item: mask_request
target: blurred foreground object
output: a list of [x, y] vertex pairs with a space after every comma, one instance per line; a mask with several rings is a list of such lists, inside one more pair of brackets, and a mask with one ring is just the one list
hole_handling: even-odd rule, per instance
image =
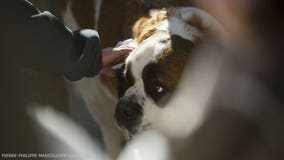
[[[186, 139], [182, 139], [183, 144], [178, 151], [175, 151], [176, 159], [213, 160], [237, 159], [248, 160], [259, 160], [284, 159], [283, 149], [284, 147], [284, 103], [283, 55], [284, 47], [282, 43], [282, 39], [284, 31], [283, 21], [276, 17], [283, 17], [284, 15], [280, 3], [273, 1], [233, 1], [223, 0], [217, 1], [199, 0], [203, 7], [210, 11], [223, 21], [230, 35], [230, 41], [229, 45], [224, 46], [213, 41], [204, 46], [195, 52], [196, 57], [193, 61], [197, 66], [194, 71], [190, 65], [186, 76], [177, 94], [179, 99], [184, 99], [187, 103], [182, 103], [180, 107], [196, 108], [196, 110], [200, 110], [195, 117], [199, 118], [197, 123], [190, 124], [188, 120], [189, 125], [196, 125]], [[208, 71], [215, 70], [218, 75], [215, 82], [208, 80], [213, 72], [203, 72]], [[191, 81], [195, 77], [191, 77], [197, 72], [199, 76], [195, 81]], [[187, 95], [195, 95], [193, 99], [196, 103], [187, 100], [193, 100]], [[208, 94], [211, 88], [214, 88], [210, 95]], [[199, 84], [200, 88], [196, 88], [196, 83]], [[196, 106], [186, 106], [193, 103]], [[209, 65], [204, 67], [201, 63]]]

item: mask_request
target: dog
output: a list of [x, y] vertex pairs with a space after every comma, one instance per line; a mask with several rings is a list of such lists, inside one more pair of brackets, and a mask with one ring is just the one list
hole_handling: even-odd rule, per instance
[[210, 33], [224, 33], [223, 29], [217, 21], [207, 13], [199, 9], [190, 7], [179, 7], [156, 10], [151, 10], [149, 17], [144, 17], [137, 21], [133, 28], [133, 36], [138, 45], [136, 49], [130, 53], [125, 62], [125, 66], [119, 77], [118, 90], [119, 99], [116, 107], [115, 116], [116, 123], [124, 130], [125, 130], [130, 137], [142, 131], [152, 129], [158, 130], [164, 132], [172, 129], [164, 123], [164, 119], [171, 114], [168, 109], [163, 107], [174, 93], [183, 74], [183, 70], [187, 63], [191, 53]]
[[[214, 33], [219, 32], [220, 25], [216, 20], [204, 11], [194, 8], [173, 7], [173, 8], [151, 10], [149, 14], [139, 19], [132, 28], [133, 39], [138, 43], [138, 47], [132, 51], [126, 60], [123, 68], [118, 73], [118, 78], [112, 78], [101, 76], [90, 78], [86, 78], [74, 83], [74, 86], [85, 101], [90, 111], [101, 126], [104, 141], [108, 154], [112, 157], [116, 157], [119, 153], [128, 139], [134, 135], [143, 131], [151, 129], [158, 130], [165, 134], [172, 129], [163, 122], [164, 116], [170, 115], [167, 108], [163, 108], [169, 98], [174, 92], [177, 87], [188, 58], [192, 50], [208, 35], [207, 32]], [[73, 29], [77, 29], [81, 27], [85, 27], [83, 22], [76, 20], [81, 18], [73, 17], [71, 3], [66, 3], [65, 13], [61, 11], [65, 24]], [[115, 122], [122, 129], [123, 133], [116, 127]], [[110, 42], [103, 42], [102, 45], [107, 44], [113, 44]], [[95, 25], [94, 21], [91, 25]]]

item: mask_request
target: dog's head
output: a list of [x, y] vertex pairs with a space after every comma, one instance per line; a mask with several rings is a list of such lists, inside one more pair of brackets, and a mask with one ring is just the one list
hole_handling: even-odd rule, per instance
[[194, 8], [172, 8], [170, 9], [155, 10], [151, 12], [149, 17], [144, 17], [137, 21], [133, 28], [133, 34], [135, 39], [139, 45], [134, 51], [132, 51], [126, 60], [124, 68], [119, 77], [118, 92], [119, 99], [115, 113], [115, 120], [119, 126], [127, 131], [131, 134], [148, 129], [158, 129], [163, 126], [160, 116], [166, 112], [165, 104], [175, 90], [182, 75], [183, 70], [185, 66], [193, 48], [204, 38], [206, 30], [216, 27], [216, 21], [205, 12]]

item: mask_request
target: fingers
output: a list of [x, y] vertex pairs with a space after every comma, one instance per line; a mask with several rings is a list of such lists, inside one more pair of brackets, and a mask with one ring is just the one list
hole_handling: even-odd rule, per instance
[[103, 54], [108, 53], [114, 50], [113, 49], [112, 47], [106, 47], [108, 48], [103, 48], [102, 51]]
[[119, 63], [123, 61], [133, 49], [131, 48], [123, 48], [119, 50], [113, 50], [108, 48], [105, 50], [103, 50], [103, 65], [105, 66], [114, 65]]
[[103, 65], [103, 69], [99, 73], [105, 76], [111, 77], [115, 77], [116, 75], [116, 71], [111, 67], [113, 66], [122, 62], [123, 62], [128, 55], [133, 49], [134, 48], [122, 47], [124, 48], [115, 49], [108, 47], [110, 48], [105, 48], [102, 50], [103, 54], [102, 53], [103, 59], [102, 57]]

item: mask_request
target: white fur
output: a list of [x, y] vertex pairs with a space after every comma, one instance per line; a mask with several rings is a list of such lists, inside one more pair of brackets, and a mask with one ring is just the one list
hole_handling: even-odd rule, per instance
[[[200, 31], [195, 27], [186, 23], [185, 19], [179, 15], [174, 12], [174, 14], [173, 15], [169, 15], [166, 20], [160, 22], [157, 27], [157, 30], [162, 31], [164, 31], [171, 35], [178, 35], [183, 38], [194, 42], [196, 39], [196, 37], [201, 37], [202, 35]], [[165, 13], [159, 10], [154, 10], [150, 12], [151, 17], [158, 17], [160, 13], [161, 14], [165, 14]], [[179, 10], [175, 12], [180, 12], [184, 10], [184, 8], [176, 8], [173, 10]], [[191, 18], [187, 16], [186, 18]], [[184, 7], [187, 8], [191, 8], [189, 7]]]
[[164, 31], [171, 35], [177, 35], [183, 38], [194, 42], [196, 39], [196, 37], [201, 37], [202, 35], [201, 33], [196, 27], [189, 25], [186, 23], [181, 19], [177, 17], [169, 16], [171, 17], [167, 17], [169, 18], [163, 21], [158, 25], [157, 30]]
[[201, 37], [202, 35], [202, 34], [196, 27], [189, 25], [182, 20], [176, 17], [174, 17], [170, 16], [168, 22], [169, 20], [169, 31], [171, 35], [178, 35], [185, 39], [189, 40], [193, 42], [197, 41], [196, 40], [196, 37]]
[[135, 80], [139, 80], [141, 77], [142, 72], [145, 66], [151, 62], [155, 61], [160, 56], [161, 56], [162, 51], [167, 47], [167, 44], [163, 43], [159, 43], [159, 41], [164, 40], [166, 40], [170, 38], [170, 35], [166, 33], [162, 32], [160, 33], [158, 33], [144, 41], [134, 50], [133, 50], [127, 58], [125, 63], [126, 63], [127, 66], [129, 63], [133, 63], [131, 70]]
[[113, 97], [111, 94], [104, 86], [101, 82], [99, 76], [91, 78], [84, 78], [81, 80], [74, 82], [74, 86], [75, 88], [85, 101], [88, 108], [94, 118], [99, 123], [101, 128], [106, 149], [109, 155], [113, 158], [117, 157], [121, 150], [122, 145], [125, 140], [123, 133], [119, 131], [119, 129], [115, 126], [114, 119], [114, 112], [117, 101]]
[[205, 28], [208, 29], [214, 30], [219, 32], [223, 28], [216, 19], [206, 12], [200, 9], [192, 7], [182, 7], [177, 10], [177, 14], [181, 15], [181, 19], [186, 21], [189, 20], [195, 16], [199, 17], [201, 23], [200, 25]]
[[199, 18], [201, 24], [200, 25], [204, 28], [210, 30], [210, 34], [214, 36], [214, 38], [218, 39], [220, 42], [221, 43], [225, 45], [223, 46], [226, 46], [230, 44], [230, 40], [229, 39], [226, 31], [222, 25], [212, 16], [208, 13], [200, 9], [192, 7], [181, 7], [177, 9], [176, 9], [174, 13], [176, 15], [182, 16], [181, 17], [181, 19], [185, 21], [188, 21], [195, 16]]

